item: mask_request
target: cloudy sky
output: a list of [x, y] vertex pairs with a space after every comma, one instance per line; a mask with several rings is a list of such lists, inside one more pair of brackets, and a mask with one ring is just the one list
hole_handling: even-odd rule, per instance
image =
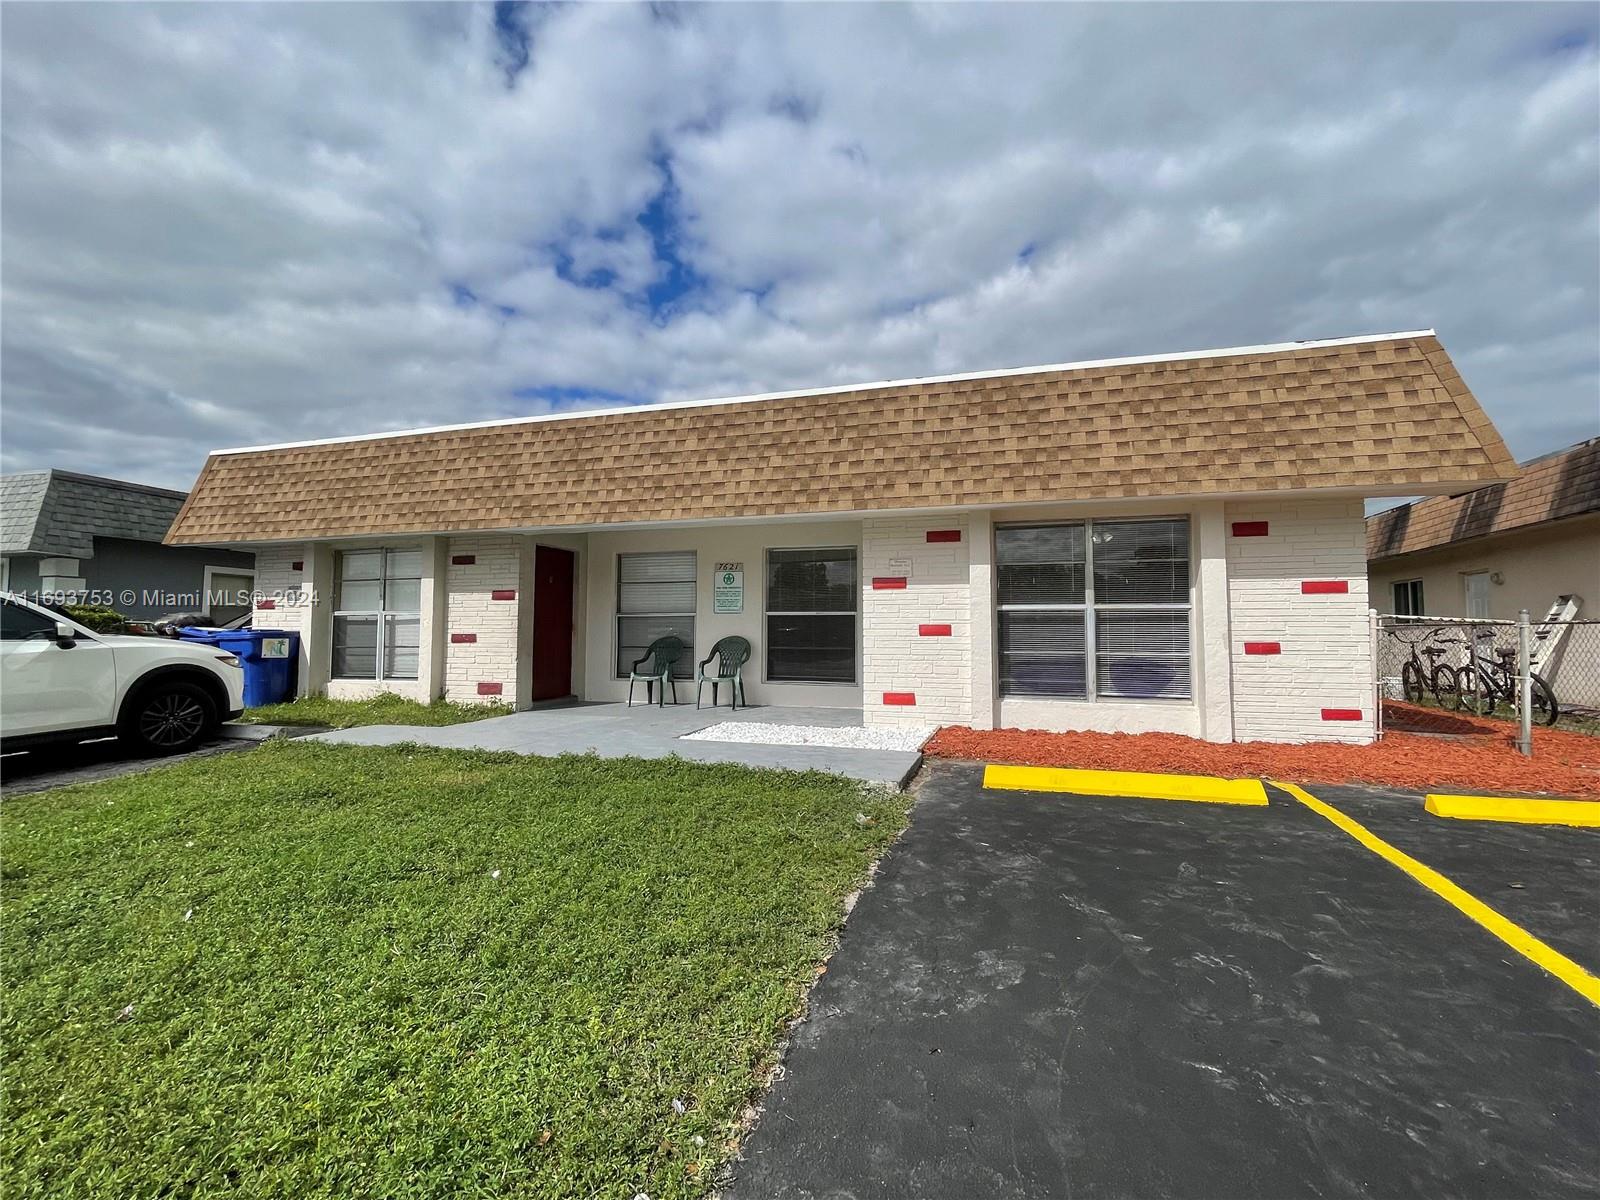
[[3, 402], [0, 453], [6, 471], [53, 465], [187, 488], [209, 448], [586, 407], [1433, 326], [1520, 458], [1600, 433], [1600, 12], [1593, 4], [708, 6], [6, 4], [3, 9]]

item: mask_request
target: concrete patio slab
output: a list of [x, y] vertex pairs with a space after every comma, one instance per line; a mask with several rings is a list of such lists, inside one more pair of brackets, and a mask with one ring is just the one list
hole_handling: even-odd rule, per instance
[[886, 750], [685, 740], [682, 736], [729, 720], [848, 728], [862, 725], [861, 710], [758, 706], [731, 712], [726, 708], [697, 709], [687, 704], [661, 707], [612, 703], [577, 703], [526, 711], [459, 725], [436, 727], [375, 725], [315, 735], [315, 740], [347, 744], [380, 745], [409, 743], [456, 748], [494, 750], [546, 756], [567, 753], [595, 753], [603, 757], [659, 758], [675, 755], [688, 760], [796, 770], [819, 770], [901, 789], [920, 765], [921, 751]]

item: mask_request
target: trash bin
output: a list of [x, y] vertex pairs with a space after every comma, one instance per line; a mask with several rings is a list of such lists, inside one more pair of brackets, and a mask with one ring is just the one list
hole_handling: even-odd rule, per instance
[[281, 702], [292, 698], [291, 688], [298, 656], [298, 633], [276, 629], [250, 629], [230, 630], [202, 627], [190, 627], [179, 630], [180, 640], [212, 645], [239, 658], [244, 671], [243, 703], [247, 708]]

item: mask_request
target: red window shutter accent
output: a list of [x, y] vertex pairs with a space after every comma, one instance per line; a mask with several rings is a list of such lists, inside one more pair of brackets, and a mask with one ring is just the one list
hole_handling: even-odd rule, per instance
[[469, 644], [476, 643], [478, 636], [474, 633], [451, 633], [450, 638], [451, 644]]
[[1360, 721], [1362, 717], [1362, 709], [1346, 709], [1324, 708], [1321, 712], [1321, 718], [1325, 721]]
[[451, 560], [451, 565], [462, 566], [475, 564], [475, 555], [469, 554], [464, 554], [460, 555], [452, 555]]
[[291, 562], [291, 569], [295, 571], [303, 571], [303, 560], [296, 560]]
[[931, 530], [926, 532], [926, 542], [931, 543], [949, 543], [961, 541], [961, 530]]
[[1312, 580], [1302, 582], [1301, 587], [1302, 594], [1347, 594], [1349, 590], [1349, 583], [1345, 580]]
[[1243, 648], [1245, 655], [1277, 655], [1281, 653], [1280, 642], [1245, 642]]
[[1269, 535], [1269, 523], [1265, 521], [1232, 522], [1231, 530], [1234, 537], [1264, 537]]
[[905, 577], [874, 577], [872, 581], [872, 589], [877, 590], [904, 590], [908, 583]]
[[914, 706], [916, 702], [914, 692], [884, 692], [883, 697], [883, 704], [887, 706]]
[[481, 696], [497, 696], [502, 695], [503, 689], [503, 684], [499, 682], [479, 682], [477, 685], [477, 694]]
[[273, 610], [276, 606], [276, 601], [272, 599], [264, 599], [257, 602], [256, 607], [263, 610]]
[[919, 636], [930, 637], [938, 637], [951, 636], [951, 626], [947, 624], [919, 624]]
[[491, 599], [497, 601], [508, 601], [517, 599], [517, 594], [515, 589], [496, 589], [491, 592]]

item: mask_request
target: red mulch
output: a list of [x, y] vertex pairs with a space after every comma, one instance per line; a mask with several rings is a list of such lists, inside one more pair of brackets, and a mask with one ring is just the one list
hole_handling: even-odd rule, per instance
[[1008, 730], [980, 731], [958, 726], [941, 728], [924, 749], [931, 756], [1030, 765], [1283, 779], [1290, 782], [1352, 783], [1384, 786], [1423, 792], [1454, 788], [1474, 792], [1524, 792], [1600, 798], [1600, 738], [1561, 730], [1535, 729], [1533, 757], [1519, 755], [1506, 723], [1452, 714], [1453, 737], [1443, 738], [1393, 731], [1373, 745], [1246, 743], [1211, 743], [1180, 735]]

